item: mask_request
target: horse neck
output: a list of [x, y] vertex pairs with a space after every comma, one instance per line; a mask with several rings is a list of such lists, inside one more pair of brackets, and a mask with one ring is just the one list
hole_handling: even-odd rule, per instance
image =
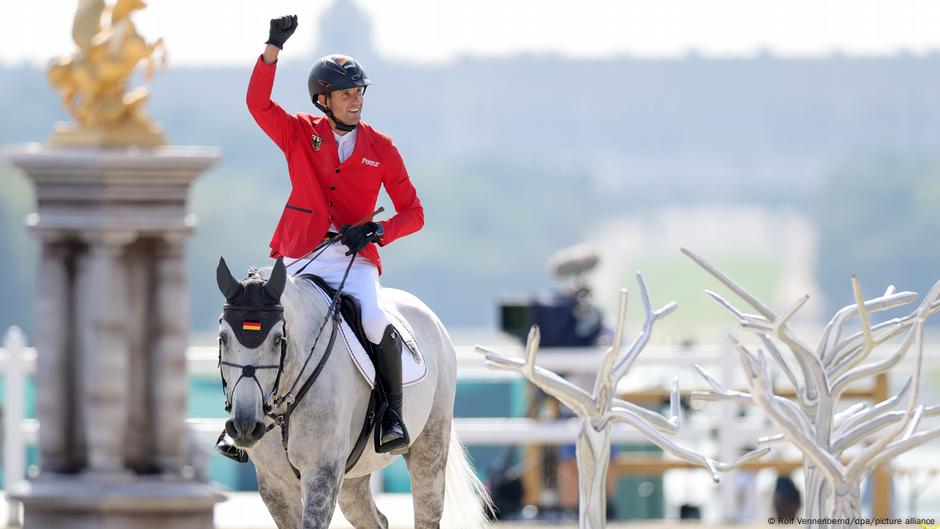
[[[289, 277], [280, 301], [284, 307], [284, 314], [288, 337], [288, 350], [284, 373], [290, 383], [294, 380], [316, 341], [316, 350], [310, 362], [315, 365], [323, 354], [332, 332], [332, 321], [323, 323], [329, 304], [312, 285], [302, 285]], [[334, 344], [334, 354], [345, 346], [345, 342], [339, 338]], [[314, 367], [309, 364], [304, 374], [310, 375]], [[322, 326], [322, 337], [317, 341]]]

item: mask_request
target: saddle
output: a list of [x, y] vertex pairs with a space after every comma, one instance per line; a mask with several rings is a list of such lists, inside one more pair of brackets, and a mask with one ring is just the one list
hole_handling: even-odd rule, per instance
[[[342, 335], [349, 349], [351, 357], [358, 370], [370, 387], [374, 388], [376, 383], [375, 356], [374, 345], [370, 343], [362, 326], [360, 305], [357, 299], [342, 292], [339, 304], [341, 315], [345, 325], [341, 325]], [[410, 326], [403, 316], [387, 304], [383, 304], [381, 297], [379, 301], [389, 321], [398, 331], [403, 343], [402, 354], [402, 386], [407, 387], [421, 382], [427, 374], [427, 367]], [[327, 301], [332, 300], [336, 291], [320, 277], [313, 274], [303, 274], [295, 278], [308, 280], [317, 286]]]
[[[349, 326], [355, 334], [361, 345], [365, 348], [369, 355], [370, 359], [374, 360], [375, 351], [372, 350], [371, 343], [366, 337], [361, 318], [361, 309], [358, 300], [352, 296], [345, 293], [341, 293], [339, 303], [340, 313], [343, 319]], [[331, 299], [335, 297], [336, 293], [336, 289], [332, 287], [321, 277], [313, 274], [303, 274], [297, 278], [311, 281]]]
[[[378, 447], [378, 431], [375, 427], [377, 420], [381, 418], [387, 406], [386, 395], [375, 372], [376, 346], [369, 341], [362, 325], [360, 302], [350, 295], [341, 292], [338, 304], [344, 325], [340, 325], [340, 332], [348, 347], [351, 356], [359, 371], [372, 388], [363, 426], [347, 460], [345, 471], [349, 472], [355, 465], [361, 456], [370, 435], [374, 432], [374, 445]], [[411, 329], [407, 327], [402, 319], [386, 311], [392, 324], [399, 330], [403, 343], [403, 386], [419, 382], [426, 373], [426, 367], [417, 348]], [[318, 287], [325, 297], [331, 300], [335, 297], [336, 289], [332, 287], [322, 278], [313, 274], [304, 274], [295, 278], [309, 281]], [[347, 327], [355, 337], [354, 341], [349, 340], [346, 334]], [[405, 355], [406, 350], [411, 354]]]

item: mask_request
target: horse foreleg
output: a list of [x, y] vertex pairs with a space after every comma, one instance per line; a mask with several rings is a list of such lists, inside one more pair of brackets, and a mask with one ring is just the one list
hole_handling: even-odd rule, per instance
[[339, 494], [338, 502], [344, 516], [357, 529], [388, 529], [388, 520], [376, 507], [371, 489], [370, 476], [366, 475], [358, 478], [348, 478], [343, 481]]
[[445, 475], [452, 419], [448, 416], [436, 417], [432, 415], [421, 434], [412, 444], [405, 457], [412, 484], [415, 521], [415, 529], [438, 529], [443, 512], [444, 501]]
[[337, 497], [343, 477], [342, 463], [338, 462], [328, 462], [324, 461], [309, 470], [304, 471], [301, 477], [304, 503], [302, 528], [307, 529], [327, 529], [331, 521], [336, 504]]
[[300, 495], [300, 488], [293, 475], [290, 475], [290, 479], [295, 480], [293, 483], [285, 483], [283, 478], [277, 477], [269, 477], [260, 471], [257, 472], [259, 491], [264, 503], [279, 529], [296, 529], [301, 526], [302, 514], [302, 505]]

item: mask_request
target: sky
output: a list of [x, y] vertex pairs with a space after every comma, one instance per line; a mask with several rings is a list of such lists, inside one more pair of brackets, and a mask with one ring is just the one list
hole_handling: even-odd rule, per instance
[[[576, 57], [608, 57], [618, 55], [655, 58], [681, 57], [691, 52], [707, 57], [744, 56], [767, 53], [783, 56], [862, 55], [924, 54], [940, 50], [940, 1], [908, 0], [670, 0], [478, 0], [457, 2], [445, 0], [351, 0], [372, 18], [375, 44], [380, 54], [389, 59], [431, 63], [450, 61], [462, 55], [501, 56], [522, 53], [554, 53]], [[148, 40], [164, 37], [171, 65], [240, 64], [257, 54], [267, 36], [268, 19], [285, 14], [298, 14], [300, 27], [285, 47], [308, 48], [319, 42], [318, 18], [333, 0], [148, 0], [150, 5], [134, 17], [139, 30]], [[44, 64], [52, 57], [68, 54], [75, 48], [69, 34], [77, 0], [0, 0], [0, 64]]]

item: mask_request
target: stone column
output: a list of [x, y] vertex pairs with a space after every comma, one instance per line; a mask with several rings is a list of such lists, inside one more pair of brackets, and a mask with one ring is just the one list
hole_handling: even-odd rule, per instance
[[44, 469], [53, 472], [66, 472], [78, 470], [80, 463], [75, 457], [72, 415], [74, 409], [71, 405], [73, 392], [71, 376], [72, 368], [71, 354], [74, 350], [70, 327], [70, 304], [62, 300], [70, 297], [71, 287], [67, 261], [69, 252], [63, 232], [39, 232], [41, 251], [38, 273], [35, 329], [36, 333], [34, 342], [38, 352], [35, 375], [36, 385], [45, 389], [36, 393], [36, 414], [43, 427], [39, 432], [39, 450]]
[[156, 331], [154, 340], [151, 372], [158, 382], [153, 385], [154, 401], [162, 404], [155, 410], [154, 423], [154, 433], [156, 441], [156, 462], [158, 467], [169, 473], [178, 473], [185, 462], [185, 416], [188, 385], [186, 366], [186, 349], [188, 344], [189, 307], [184, 258], [185, 243], [189, 232], [172, 232], [167, 234], [157, 243], [153, 262], [157, 288], [155, 294], [156, 300], [155, 315]]
[[110, 231], [84, 232], [83, 238], [88, 244], [88, 251], [83, 257], [86, 271], [80, 278], [77, 290], [80, 294], [76, 302], [78, 326], [85, 357], [82, 367], [83, 405], [88, 455], [88, 471], [115, 475], [124, 471], [124, 442], [128, 412], [127, 403], [129, 354], [126, 313], [127, 302], [126, 271], [123, 261], [125, 249], [137, 236], [132, 231]]

